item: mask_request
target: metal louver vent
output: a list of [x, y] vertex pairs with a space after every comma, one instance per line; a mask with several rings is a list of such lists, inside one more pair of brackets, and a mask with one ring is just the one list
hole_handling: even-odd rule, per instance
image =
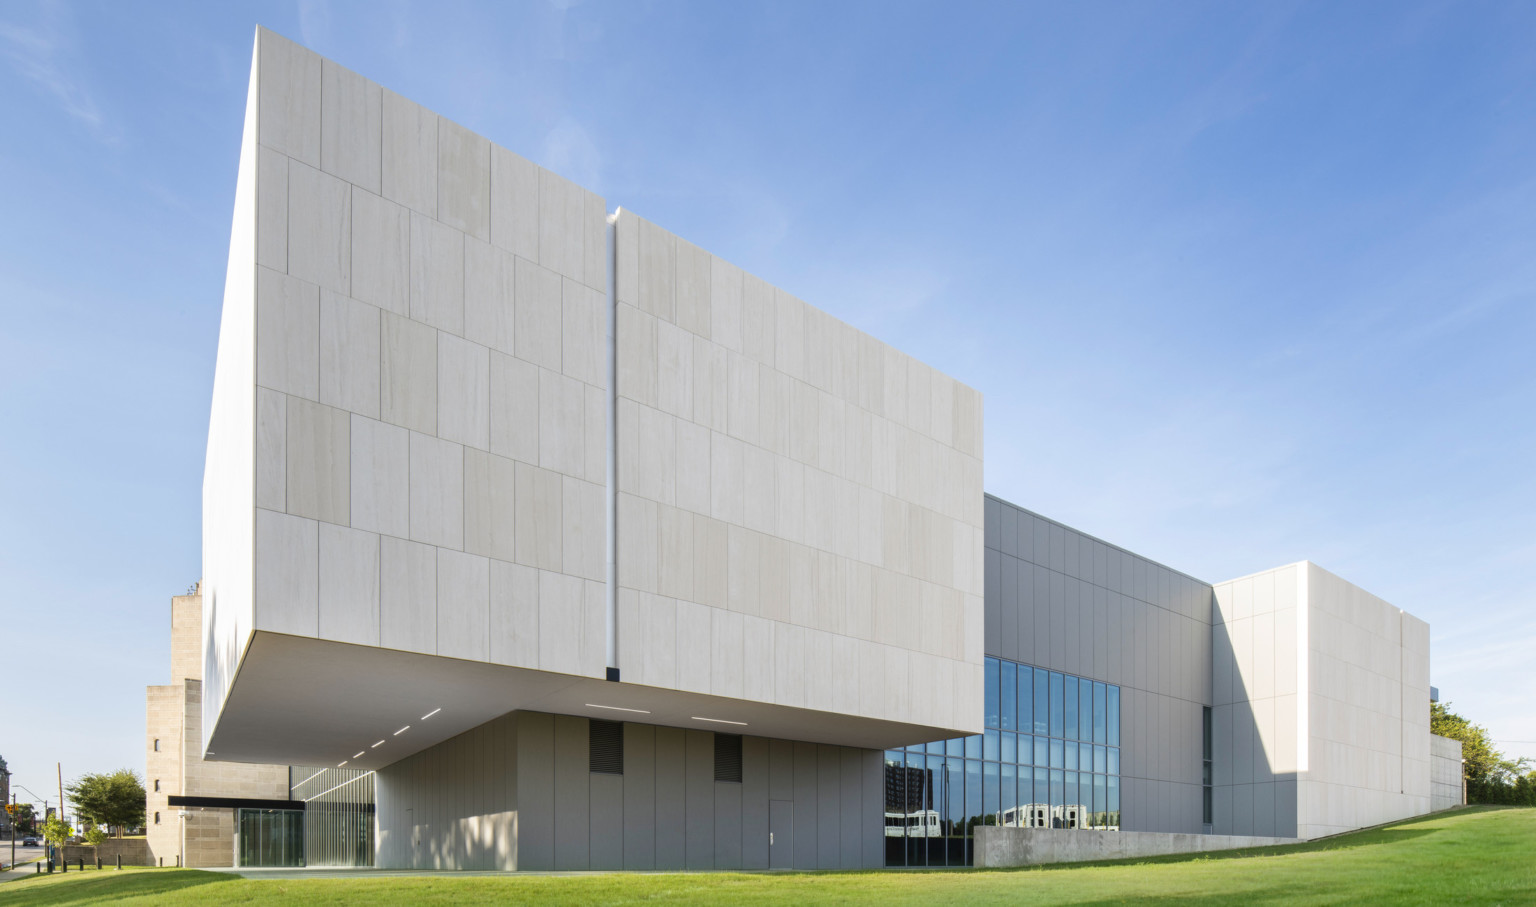
[[715, 762], [714, 781], [742, 783], [742, 739], [741, 735], [721, 734], [716, 733], [714, 740], [714, 752]]
[[623, 754], [623, 722], [593, 719], [589, 722], [589, 772], [623, 775], [624, 771]]

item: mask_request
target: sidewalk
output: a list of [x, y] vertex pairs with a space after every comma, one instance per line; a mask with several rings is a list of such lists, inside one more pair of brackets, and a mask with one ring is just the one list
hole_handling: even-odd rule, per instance
[[37, 860], [19, 862], [16, 867], [0, 873], [0, 883], [12, 881], [24, 875], [33, 875], [36, 871], [32, 864]]

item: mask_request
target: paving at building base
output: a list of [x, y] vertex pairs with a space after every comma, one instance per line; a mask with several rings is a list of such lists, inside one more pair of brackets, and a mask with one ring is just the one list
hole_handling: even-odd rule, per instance
[[985, 493], [983, 395], [678, 236], [263, 28], [254, 44], [203, 484], [204, 574], [196, 591], [172, 602], [172, 682], [148, 690], [146, 747], [152, 785], [147, 860], [210, 866], [502, 871], [855, 869], [989, 865], [1206, 849], [1233, 841], [1309, 839], [1413, 816], [1458, 802], [1459, 746], [1431, 736], [1429, 625], [1307, 560], [1221, 583], [1203, 581]]

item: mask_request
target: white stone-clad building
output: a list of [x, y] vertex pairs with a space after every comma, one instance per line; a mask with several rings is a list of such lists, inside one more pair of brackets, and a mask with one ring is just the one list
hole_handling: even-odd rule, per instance
[[[239, 170], [204, 483], [204, 750], [208, 759], [374, 771], [376, 865], [509, 869], [861, 867], [966, 861], [976, 825], [1050, 824], [1157, 831], [1209, 831], [1201, 722], [1213, 706], [1218, 741], [1275, 720], [1277, 687], [1234, 691], [1230, 677], [1274, 670], [1275, 660], [1212, 641], [1280, 631], [1239, 605], [1252, 578], [1217, 589], [984, 495], [980, 393], [598, 196], [275, 34], [258, 29]], [[1319, 639], [1287, 659], [1314, 670], [1308, 711], [1287, 713], [1294, 738], [1339, 742], [1354, 715], [1400, 723], [1399, 779], [1414, 778], [1409, 800], [1332, 806], [1337, 791], [1377, 790], [1379, 760], [1313, 743], [1312, 766], [1274, 835], [1306, 834], [1417, 805], [1419, 770], [1427, 798], [1427, 627], [1402, 614], [1391, 675], [1385, 636], [1360, 655], [1379, 687], [1334, 695], [1355, 656]], [[1315, 598], [1268, 605], [1321, 622], [1356, 620], [1348, 585], [1310, 567]], [[1255, 774], [1226, 770], [1216, 749], [1216, 805], [1259, 803]], [[1040, 676], [1041, 708], [1024, 729], [1020, 711], [1023, 678]], [[1360, 632], [1386, 633], [1389, 606], [1380, 603]], [[1022, 526], [1046, 527], [1021, 546]]]

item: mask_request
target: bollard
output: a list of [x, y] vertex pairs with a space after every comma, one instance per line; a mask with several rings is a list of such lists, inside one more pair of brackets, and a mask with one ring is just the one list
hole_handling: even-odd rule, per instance
[[98, 871], [102, 869], [102, 862], [99, 854], [96, 858], [96, 868]]
[[158, 858], [158, 867], [163, 868], [163, 856], [162, 856]]
[[47, 861], [47, 873], [51, 874], [55, 871], [54, 863], [52, 857], [49, 857]]
[[61, 847], [59, 858], [59, 871], [66, 874], [68, 870], [67, 865], [67, 857], [64, 856]]
[[121, 853], [117, 853], [117, 861], [116, 869], [121, 871], [122, 865], [122, 857]]
[[35, 874], [41, 874], [42, 870], [42, 861], [37, 861], [34, 863], [35, 869]]
[[179, 853], [176, 858], [176, 868], [181, 868], [181, 862], [182, 858]]
[[83, 871], [83, 857], [79, 857], [77, 860], [77, 868], [79, 871]]

